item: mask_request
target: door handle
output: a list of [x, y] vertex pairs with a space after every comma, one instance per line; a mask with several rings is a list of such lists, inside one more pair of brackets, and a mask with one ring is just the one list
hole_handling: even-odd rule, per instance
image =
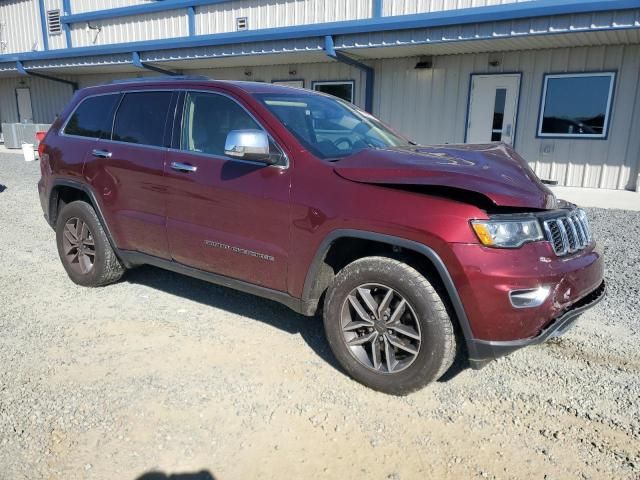
[[177, 171], [190, 173], [195, 172], [197, 171], [197, 167], [193, 165], [185, 163], [177, 162], [171, 162], [171, 165], [170, 165], [172, 169]]
[[103, 158], [111, 158], [112, 154], [112, 153], [106, 150], [94, 149], [93, 151], [92, 149], [92, 154], [94, 157]]

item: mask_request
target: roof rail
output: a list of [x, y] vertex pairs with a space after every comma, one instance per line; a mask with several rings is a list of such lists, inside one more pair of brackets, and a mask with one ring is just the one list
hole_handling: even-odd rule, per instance
[[174, 75], [170, 76], [162, 76], [144, 77], [132, 78], [113, 80], [107, 83], [108, 84], [142, 83], [161, 82], [167, 82], [185, 80], [199, 81], [206, 80], [212, 80], [211, 78], [203, 75]]

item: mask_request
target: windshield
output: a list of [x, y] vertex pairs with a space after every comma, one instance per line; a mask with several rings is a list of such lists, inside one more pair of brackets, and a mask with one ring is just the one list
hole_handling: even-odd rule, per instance
[[320, 158], [329, 160], [341, 158], [369, 148], [384, 148], [409, 145], [408, 141], [391, 130], [372, 116], [361, 111], [340, 99], [313, 94], [260, 94], [255, 95], [307, 149]]

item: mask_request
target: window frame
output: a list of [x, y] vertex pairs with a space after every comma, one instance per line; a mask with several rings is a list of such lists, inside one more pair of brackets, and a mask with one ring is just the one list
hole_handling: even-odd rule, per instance
[[355, 80], [332, 80], [330, 81], [313, 81], [311, 86], [311, 90], [318, 93], [323, 94], [328, 94], [322, 91], [316, 90], [316, 86], [321, 85], [319, 86], [326, 85], [338, 85], [349, 84], [351, 87], [351, 100], [341, 99], [349, 102], [355, 105], [355, 99], [356, 95], [355, 90]]
[[[536, 138], [543, 139], [560, 139], [583, 140], [608, 140], [612, 114], [616, 83], [617, 71], [612, 70], [610, 71], [578, 72], [552, 73], [545, 73], [543, 78], [541, 95], [536, 132]], [[610, 82], [602, 134], [581, 134], [543, 133], [542, 131], [548, 86], [548, 80], [558, 78], [583, 78], [586, 77], [609, 77]]]
[[[106, 92], [89, 95], [83, 98], [73, 109], [67, 117], [59, 131], [59, 135], [62, 136], [74, 138], [90, 140], [111, 141], [113, 130], [113, 124], [115, 120], [115, 115], [119, 107], [123, 97], [123, 91], [114, 91], [112, 92]], [[90, 99], [102, 96], [107, 96], [109, 95], [113, 95], [118, 97], [115, 103], [115, 107], [113, 111], [113, 115], [111, 119], [111, 127], [109, 131], [109, 138], [104, 138], [84, 136], [71, 134], [66, 132], [67, 125], [83, 103]]]
[[[178, 153], [201, 156], [219, 160], [271, 167], [283, 169], [288, 169], [290, 165], [290, 161], [286, 151], [258, 118], [244, 105], [237, 99], [225, 92], [216, 90], [212, 90], [185, 88], [178, 91], [181, 95], [178, 100], [175, 113], [171, 136], [172, 140], [169, 150]], [[224, 155], [217, 155], [209, 153], [192, 151], [182, 148], [182, 134], [185, 124], [186, 100], [189, 93], [203, 93], [225, 97], [236, 103], [239, 107], [253, 119], [262, 131], [266, 133], [271, 143], [273, 143], [280, 153], [282, 157], [282, 162], [268, 165], [262, 162], [231, 157]]]

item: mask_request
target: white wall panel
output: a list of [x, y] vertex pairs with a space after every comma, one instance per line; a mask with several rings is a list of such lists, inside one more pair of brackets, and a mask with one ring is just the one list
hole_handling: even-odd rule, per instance
[[[374, 63], [376, 71], [374, 113], [419, 143], [459, 143], [464, 141], [470, 73], [522, 72], [522, 80], [515, 146], [541, 178], [557, 180], [562, 185], [619, 189], [624, 188], [635, 189], [640, 163], [640, 90], [638, 75], [640, 71], [640, 45], [608, 46], [436, 56], [433, 69], [415, 70], [417, 57], [378, 61]], [[586, 71], [618, 71], [608, 138], [603, 140], [535, 138], [544, 73], [581, 72]], [[500, 61], [500, 67], [489, 67], [489, 59]]]
[[383, 0], [383, 16], [400, 15], [435, 12], [441, 11], [504, 4], [513, 3], [517, 3], [534, 0]]
[[243, 0], [200, 7], [196, 9], [197, 34], [209, 34], [236, 31], [236, 17], [247, 17], [249, 29], [270, 28], [345, 20], [361, 19], [370, 17], [372, 12], [372, 0], [276, 0], [267, 2], [262, 0]]
[[154, 0], [71, 0], [71, 9], [72, 13], [79, 13], [116, 8], [139, 5], [149, 3], [155, 3]]
[[[30, 89], [34, 119], [35, 123], [52, 123], [58, 114], [60, 114], [72, 96], [72, 89], [70, 85], [34, 77], [20, 77], [18, 78], [0, 78], [0, 121], [10, 123], [19, 122], [15, 89], [26, 87]], [[63, 77], [68, 80], [72, 77]]]
[[20, 52], [25, 52], [44, 49], [42, 35], [38, 2], [37, 0], [9, 0], [0, 2], [0, 48], [0, 54]]
[[74, 47], [138, 41], [175, 38], [188, 35], [188, 23], [185, 9], [117, 18], [110, 20], [91, 21], [89, 25], [95, 29], [87, 29], [87, 23], [73, 24], [71, 31], [72, 42]]
[[[65, 33], [63, 28], [60, 34], [54, 35], [48, 35], [49, 47], [51, 49], [63, 49], [67, 47], [66, 42]], [[63, 14], [63, 4], [62, 0], [45, 0], [45, 11], [54, 10], [59, 10], [62, 16]]]

